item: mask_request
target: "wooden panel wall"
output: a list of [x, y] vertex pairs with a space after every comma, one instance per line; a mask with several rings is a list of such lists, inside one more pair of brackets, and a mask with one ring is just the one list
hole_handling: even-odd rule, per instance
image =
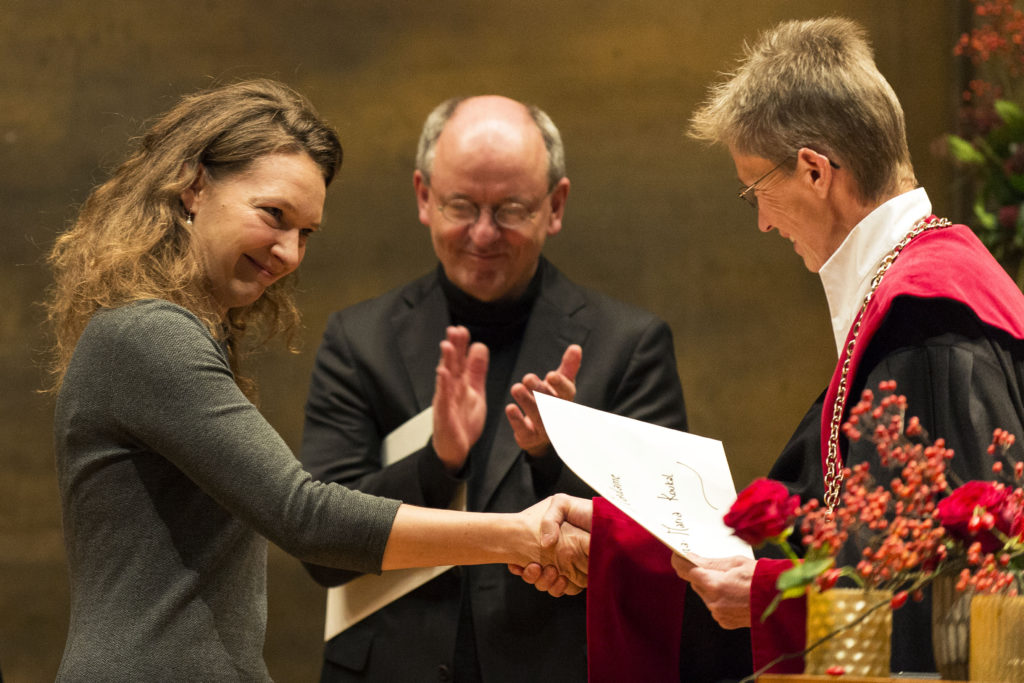
[[[956, 206], [950, 168], [931, 151], [936, 137], [953, 126], [959, 68], [950, 52], [965, 9], [955, 0], [779, 0], [771, 3], [746, 0], [589, 0], [493, 2], [458, 0], [363, 2], [335, 0], [164, 3], [159, 2], [7, 0], [0, 19], [0, 376], [0, 668], [10, 682], [53, 680], [66, 633], [67, 593], [51, 441], [51, 399], [36, 393], [44, 377], [36, 364], [44, 344], [38, 300], [48, 281], [43, 259], [51, 240], [147, 118], [167, 108], [177, 95], [219, 80], [258, 75], [278, 77], [306, 93], [339, 129], [346, 149], [345, 167], [328, 196], [325, 233], [317, 236], [302, 269], [305, 353], [294, 356], [275, 351], [260, 360], [265, 413], [294, 447], [299, 441], [306, 381], [322, 328], [330, 311], [385, 291], [434, 265], [426, 230], [416, 221], [411, 179], [415, 143], [423, 117], [439, 101], [454, 94], [500, 93], [538, 104], [549, 112], [564, 133], [572, 187], [564, 231], [549, 243], [548, 254], [573, 278], [655, 311], [672, 324], [693, 432], [725, 440], [739, 487], [765, 471], [803, 412], [824, 385], [834, 360], [825, 301], [818, 282], [783, 239], [757, 233], [752, 212], [734, 198], [735, 173], [724, 151], [704, 148], [684, 137], [686, 121], [708, 85], [739, 53], [743, 40], [781, 19], [844, 13], [865, 23], [874, 39], [879, 63], [905, 104], [914, 160], [940, 214]], [[319, 667], [322, 594], [294, 560], [275, 550], [271, 558], [269, 638], [265, 649], [272, 674], [280, 681], [314, 681]]]

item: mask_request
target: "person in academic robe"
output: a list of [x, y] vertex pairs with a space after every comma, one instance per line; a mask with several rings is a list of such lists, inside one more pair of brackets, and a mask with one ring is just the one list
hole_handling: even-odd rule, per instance
[[[769, 474], [804, 499], [829, 500], [838, 493], [843, 468], [865, 461], [878, 468], [877, 454], [869, 438], [849, 444], [837, 429], [864, 389], [892, 379], [929, 435], [943, 438], [956, 453], [949, 466], [962, 480], [992, 478], [985, 451], [997, 426], [1024, 437], [1024, 296], [969, 229], [934, 216], [926, 190], [918, 187], [907, 146], [903, 111], [894, 91], [876, 67], [864, 29], [854, 22], [838, 17], [783, 23], [763, 33], [731, 77], [715, 86], [690, 123], [693, 137], [728, 147], [743, 187], [738, 196], [756, 210], [758, 229], [787, 238], [808, 269], [819, 274], [827, 297], [838, 358], [830, 386], [814, 403]], [[728, 629], [750, 627], [755, 670], [782, 654], [804, 649], [804, 599], [788, 599], [764, 622], [761, 616], [776, 594], [775, 581], [789, 560], [732, 558], [691, 562], [673, 555], [673, 568], [703, 599], [719, 623]], [[628, 547], [631, 557], [661, 550], [633, 529], [609, 534], [595, 507], [588, 591], [618, 594], [616, 588], [643, 587], [642, 573], [606, 572], [595, 557], [616, 556], [615, 547]], [[894, 671], [935, 671], [930, 636], [930, 606], [928, 598], [895, 611], [891, 665]], [[799, 656], [775, 667], [775, 672], [802, 672]], [[848, 547], [838, 561], [847, 564], [858, 548]], [[671, 604], [659, 618], [672, 622]]]
[[[311, 380], [301, 454], [303, 464], [317, 480], [338, 482], [359, 490], [432, 507], [448, 507], [463, 486], [470, 511], [518, 510], [553, 491], [590, 497], [594, 492], [565, 467], [550, 445], [530, 390], [540, 390], [596, 408], [679, 429], [687, 426], [670, 327], [650, 313], [574, 283], [541, 255], [545, 242], [561, 230], [569, 188], [562, 142], [557, 128], [543, 111], [504, 97], [486, 96], [445, 101], [428, 116], [421, 136], [413, 180], [419, 220], [427, 227], [439, 265], [431, 272], [385, 294], [334, 313], [327, 324]], [[552, 599], [496, 564], [469, 570], [456, 569], [436, 577], [331, 638], [324, 647], [323, 681], [587, 681], [585, 596]], [[451, 324], [465, 325], [471, 339], [487, 346], [486, 403], [475, 415], [434, 416], [407, 456], [395, 462], [382, 457], [384, 439], [436, 402], [434, 372], [439, 344]], [[309, 571], [321, 585], [336, 586], [352, 576], [310, 564]]]

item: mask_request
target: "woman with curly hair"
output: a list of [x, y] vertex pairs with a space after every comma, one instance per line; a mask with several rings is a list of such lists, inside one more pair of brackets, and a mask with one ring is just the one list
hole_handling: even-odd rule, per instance
[[[247, 336], [261, 341], [294, 328], [299, 316], [289, 289], [290, 275], [302, 261], [308, 237], [319, 229], [326, 190], [343, 159], [339, 140], [306, 99], [274, 80], [256, 80], [218, 87], [185, 97], [150, 126], [126, 161], [88, 197], [75, 223], [57, 239], [49, 260], [56, 276], [47, 303], [54, 334], [55, 447], [71, 586], [71, 622], [58, 680], [268, 680], [264, 663], [266, 538], [305, 561], [369, 572], [402, 567], [499, 562], [556, 564], [562, 573], [553, 592], [579, 590], [587, 536], [551, 525], [572, 505], [566, 497], [511, 516], [422, 509], [313, 481], [247, 397], [254, 388], [237, 373]], [[455, 329], [443, 344], [437, 385], [451, 403], [482, 400], [487, 351]], [[543, 535], [540, 519], [549, 512]]]

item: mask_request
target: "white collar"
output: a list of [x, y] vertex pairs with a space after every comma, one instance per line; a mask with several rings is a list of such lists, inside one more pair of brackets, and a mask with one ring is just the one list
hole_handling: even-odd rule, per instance
[[820, 269], [819, 273], [828, 302], [837, 351], [840, 355], [850, 329], [868, 291], [872, 280], [882, 259], [911, 229], [918, 220], [931, 214], [931, 203], [924, 189], [918, 188], [895, 197], [878, 206], [853, 228], [841, 244]]

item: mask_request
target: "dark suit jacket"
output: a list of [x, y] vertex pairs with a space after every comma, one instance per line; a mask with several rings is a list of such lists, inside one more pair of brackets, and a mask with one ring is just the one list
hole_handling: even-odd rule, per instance
[[[332, 314], [318, 352], [307, 405], [301, 461], [316, 479], [339, 482], [369, 493], [393, 497], [414, 505], [446, 507], [459, 481], [447, 474], [429, 445], [383, 470], [379, 454], [382, 438], [432, 403], [439, 343], [451, 318], [436, 272], [379, 297]], [[325, 680], [443, 681], [450, 673], [458, 617], [462, 574], [472, 602], [475, 638], [484, 681], [586, 681], [585, 595], [552, 599], [510, 574], [504, 565], [456, 568], [414, 591], [332, 639], [325, 647]], [[673, 428], [686, 429], [685, 413], [670, 329], [652, 314], [573, 284], [549, 263], [543, 261], [541, 289], [530, 316], [512, 376], [513, 383], [529, 372], [541, 374], [558, 367], [565, 348], [575, 342], [583, 347], [583, 362], [577, 378], [577, 403]], [[509, 423], [501, 419], [479, 488], [469, 492], [470, 509], [516, 513], [555, 491], [591, 498], [593, 492], [554, 456], [531, 459], [516, 445]], [[312, 565], [309, 572], [323, 585], [338, 585], [352, 575]]]

